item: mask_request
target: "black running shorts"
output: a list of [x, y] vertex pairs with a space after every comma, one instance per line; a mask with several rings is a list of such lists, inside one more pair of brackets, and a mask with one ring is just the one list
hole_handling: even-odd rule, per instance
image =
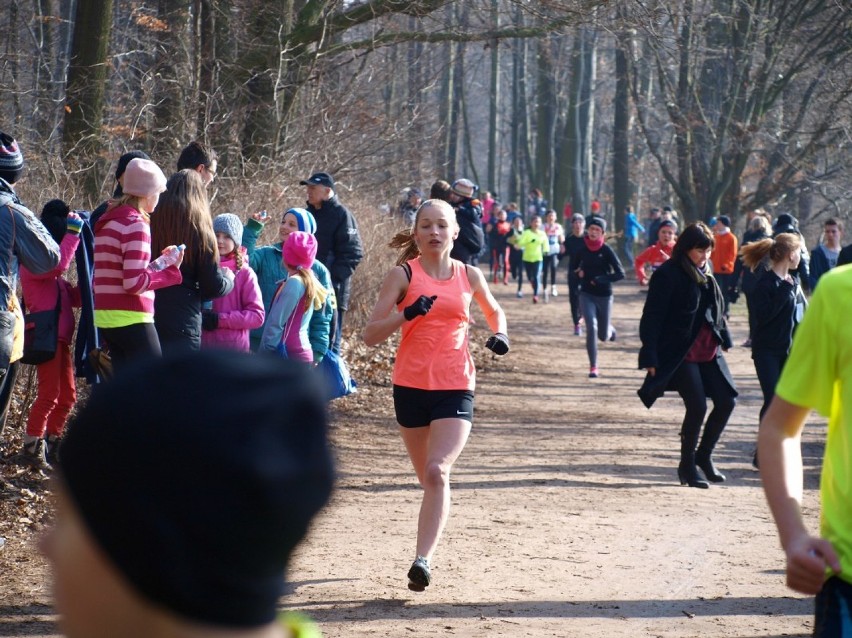
[[402, 427], [413, 428], [429, 426], [432, 421], [445, 418], [461, 419], [473, 423], [474, 392], [466, 390], [436, 390], [432, 391], [394, 385], [393, 390], [394, 405], [397, 420]]

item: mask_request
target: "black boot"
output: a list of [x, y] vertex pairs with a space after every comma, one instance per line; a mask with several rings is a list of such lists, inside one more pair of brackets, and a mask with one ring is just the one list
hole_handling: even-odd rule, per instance
[[678, 468], [678, 476], [680, 484], [703, 489], [709, 488], [709, 484], [701, 478], [697, 470], [696, 463], [696, 446], [699, 434], [700, 422], [698, 422], [698, 427], [689, 426], [685, 423], [681, 431], [681, 459]]
[[709, 489], [709, 483], [701, 478], [696, 467], [694, 455], [691, 460], [682, 460], [678, 467], [678, 475], [681, 485], [687, 485], [694, 488]]
[[711, 482], [718, 483], [723, 482], [727, 479], [722, 473], [717, 470], [712, 460], [712, 453], [727, 423], [727, 416], [731, 413], [725, 408], [721, 408], [724, 413], [724, 419], [720, 419], [715, 407], [708, 418], [701, 441], [696, 453], [696, 463], [703, 472], [706, 478]]

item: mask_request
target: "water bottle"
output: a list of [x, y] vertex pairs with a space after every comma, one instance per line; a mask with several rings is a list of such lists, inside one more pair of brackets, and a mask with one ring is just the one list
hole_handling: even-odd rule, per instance
[[149, 268], [154, 271], [160, 271], [176, 263], [180, 254], [185, 248], [185, 244], [181, 244], [177, 246], [171, 246], [162, 254], [156, 259], [150, 263]]

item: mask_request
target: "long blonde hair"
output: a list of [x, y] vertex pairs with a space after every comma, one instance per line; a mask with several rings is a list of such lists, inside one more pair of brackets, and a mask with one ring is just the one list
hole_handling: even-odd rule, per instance
[[305, 295], [304, 293], [305, 304], [304, 308], [306, 312], [313, 304], [314, 310], [319, 310], [324, 305], [328, 295], [328, 291], [319, 281], [311, 269], [299, 268], [292, 276], [300, 278], [305, 287]]
[[143, 210], [143, 204], [147, 198], [137, 196], [124, 193], [121, 197], [110, 199], [108, 205], [107, 210], [111, 210], [122, 205], [126, 205], [138, 211], [146, 222], [150, 223], [150, 211]]
[[387, 245], [391, 248], [400, 250], [395, 264], [399, 266], [420, 255], [420, 251], [414, 239], [414, 233], [420, 218], [421, 213], [426, 207], [444, 209], [446, 212], [451, 213], [451, 218], [457, 231], [458, 225], [454, 210], [450, 204], [440, 199], [430, 199], [423, 202], [417, 209], [413, 223], [411, 227], [396, 234]]
[[781, 233], [774, 238], [768, 238], [744, 245], [740, 251], [744, 264], [754, 272], [768, 255], [770, 262], [776, 263], [786, 259], [793, 252], [801, 248], [801, 239], [797, 234], [789, 233]]

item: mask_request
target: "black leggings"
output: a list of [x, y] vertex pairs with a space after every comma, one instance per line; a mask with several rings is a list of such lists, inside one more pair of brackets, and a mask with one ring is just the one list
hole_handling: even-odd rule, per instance
[[556, 277], [559, 258], [559, 254], [549, 254], [543, 258], [543, 265], [542, 284], [545, 289], [547, 289], [549, 279], [551, 287], [557, 285]]
[[139, 323], [117, 328], [102, 328], [100, 331], [108, 346], [113, 365], [116, 371], [125, 367], [130, 360], [134, 360], [157, 356], [162, 354], [157, 332], [153, 323]]
[[752, 350], [752, 356], [754, 365], [763, 395], [763, 403], [759, 415], [760, 419], [762, 419], [775, 393], [775, 387], [780, 377], [787, 355], [759, 350]]
[[729, 385], [716, 361], [698, 363], [686, 362], [681, 364], [672, 377], [670, 384], [681, 396], [686, 410], [681, 430], [682, 442], [681, 454], [684, 461], [684, 455], [694, 455], [707, 409], [707, 398], [712, 399], [714, 406], [706, 421], [702, 446], [710, 449], [704, 450], [709, 454], [715, 446], [736, 404], [736, 393]]

